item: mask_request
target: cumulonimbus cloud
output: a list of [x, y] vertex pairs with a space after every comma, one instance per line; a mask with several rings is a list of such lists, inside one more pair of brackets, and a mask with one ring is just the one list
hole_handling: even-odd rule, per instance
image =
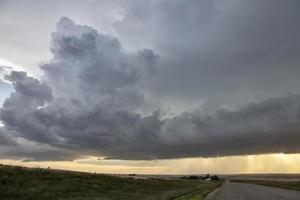
[[[232, 111], [219, 109], [215, 114], [202, 114], [201, 111], [185, 112], [174, 117], [165, 117], [159, 107], [146, 114], [140, 112], [148, 103], [146, 96], [148, 82], [156, 75], [159, 64], [159, 57], [153, 50], [145, 49], [130, 53], [126, 52], [118, 39], [99, 33], [89, 26], [77, 25], [71, 20], [63, 17], [57, 24], [57, 30], [52, 35], [51, 51], [54, 57], [47, 63], [42, 65], [43, 76], [40, 80], [30, 77], [24, 72], [13, 71], [4, 78], [13, 84], [14, 91], [5, 101], [0, 111], [0, 116], [4, 126], [0, 130], [0, 143], [5, 150], [0, 156], [23, 157], [27, 159], [46, 160], [70, 160], [86, 156], [103, 156], [107, 158], [126, 159], [166, 159], [170, 158], [219, 156], [249, 154], [274, 153], [278, 152], [291, 153], [300, 152], [299, 140], [300, 142], [300, 96], [293, 94], [279, 98], [270, 98], [263, 101], [249, 104], [238, 110]], [[18, 147], [12, 148], [12, 144]]]

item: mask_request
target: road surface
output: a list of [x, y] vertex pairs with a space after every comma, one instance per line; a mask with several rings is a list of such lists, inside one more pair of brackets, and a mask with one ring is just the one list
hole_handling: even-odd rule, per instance
[[212, 195], [210, 195], [205, 199], [208, 200], [300, 200], [300, 192], [298, 191], [289, 190], [278, 188], [266, 186], [242, 183], [234, 183], [227, 181], [227, 182], [223, 184], [223, 186]]

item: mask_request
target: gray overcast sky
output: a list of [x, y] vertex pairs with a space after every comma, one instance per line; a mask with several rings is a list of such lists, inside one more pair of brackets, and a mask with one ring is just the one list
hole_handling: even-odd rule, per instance
[[[26, 0], [0, 0], [0, 66], [0, 73], [3, 80], [0, 83], [0, 103], [4, 102], [0, 114], [3, 125], [0, 136], [7, 145], [2, 156], [38, 159], [72, 159], [88, 155], [92, 155], [126, 159], [147, 159], [250, 154], [278, 152], [294, 153], [300, 150], [295, 140], [300, 137], [299, 113], [300, 75], [299, 61], [300, 45], [300, 2], [296, 0], [255, 0], [251, 1], [233, 0], [224, 1], [216, 0], [182, 1], [178, 0], [124, 1], [120, 0], [84, 1], [59, 0], [48, 1]], [[8, 61], [12, 63], [11, 69], [27, 72], [10, 72]], [[19, 149], [13, 149], [10, 144], [19, 144]], [[24, 141], [15, 141], [15, 137], [22, 137]], [[64, 153], [57, 157], [57, 151]]]

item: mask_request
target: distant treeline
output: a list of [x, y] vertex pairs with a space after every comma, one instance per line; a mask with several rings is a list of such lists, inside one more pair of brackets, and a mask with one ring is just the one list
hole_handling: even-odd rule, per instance
[[195, 176], [197, 175], [185, 176], [181, 177], [181, 179], [197, 179], [209, 181], [211, 180], [215, 180], [217, 181], [221, 179], [216, 175], [211, 176], [208, 174], [205, 176]]

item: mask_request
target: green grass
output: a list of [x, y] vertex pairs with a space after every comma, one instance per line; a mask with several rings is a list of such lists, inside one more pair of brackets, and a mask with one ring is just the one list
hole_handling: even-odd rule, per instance
[[180, 180], [142, 179], [126, 178], [104, 175], [86, 173], [55, 170], [43, 169], [35, 169], [27, 168], [0, 165], [0, 199], [3, 200], [74, 200], [124, 200], [128, 199], [145, 200], [181, 200], [202, 199], [205, 195], [219, 186], [222, 182], [202, 182], [195, 180]]
[[300, 191], [300, 181], [278, 181], [260, 180], [231, 180], [232, 182], [236, 182], [249, 183], [263, 185], [277, 187], [287, 189], [293, 190], [297, 190]]

